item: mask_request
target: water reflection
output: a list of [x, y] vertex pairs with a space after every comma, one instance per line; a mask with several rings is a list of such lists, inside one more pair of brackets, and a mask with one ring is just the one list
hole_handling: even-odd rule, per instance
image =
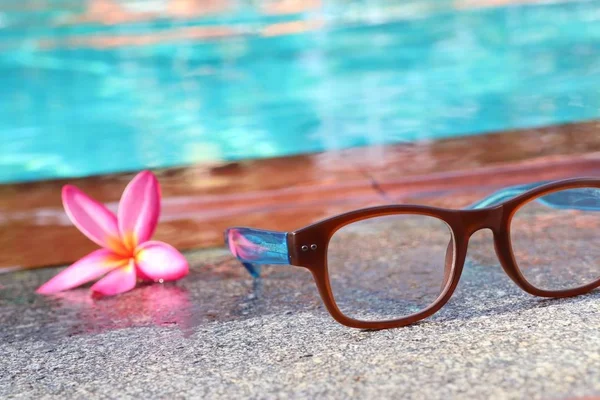
[[71, 324], [68, 328], [67, 336], [82, 334], [99, 333], [117, 329], [148, 326], [174, 326], [178, 328], [185, 334], [191, 334], [193, 315], [193, 311], [188, 292], [185, 288], [173, 285], [165, 285], [154, 284], [140, 287], [128, 294], [122, 296], [97, 299], [91, 297], [88, 290], [75, 290], [63, 292], [50, 297], [58, 302], [54, 309], [57, 314], [68, 314], [72, 316]]
[[253, 280], [238, 262], [230, 257], [212, 260], [210, 255], [204, 254], [197, 262], [193, 256], [189, 259], [193, 266], [189, 275], [183, 280], [173, 283], [142, 285], [131, 291], [115, 297], [92, 298], [88, 288], [80, 288], [48, 296], [34, 294], [35, 288], [55, 274], [56, 268], [23, 271], [0, 275], [0, 324], [7, 328], [0, 331], [0, 341], [15, 342], [34, 338], [45, 341], [54, 341], [73, 336], [99, 334], [121, 329], [135, 328], [174, 329], [187, 337], [210, 325], [251, 318], [261, 319], [273, 315], [303, 312], [323, 307], [311, 276], [305, 269], [278, 266], [266, 268], [264, 280]]
[[100, 173], [210, 161], [267, 157], [367, 145], [428, 139], [597, 118], [600, 114], [600, 99], [595, 88], [600, 84], [600, 55], [597, 51], [600, 26], [593, 17], [600, 11], [600, 2], [566, 3], [474, 9], [465, 2], [415, 0], [391, 4], [385, 2], [287, 1], [251, 4], [203, 1], [112, 1], [73, 1], [59, 10], [55, 4], [34, 2], [3, 10], [0, 62], [0, 181], [29, 180]]

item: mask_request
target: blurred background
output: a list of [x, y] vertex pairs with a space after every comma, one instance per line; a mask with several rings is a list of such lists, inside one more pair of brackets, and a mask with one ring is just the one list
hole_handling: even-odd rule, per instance
[[600, 114], [600, 6], [594, 1], [470, 1], [442, 0], [379, 1], [78, 0], [3, 2], [0, 12], [0, 86], [2, 90], [0, 113], [0, 182], [15, 182], [81, 176], [217, 161], [273, 157], [368, 145], [411, 142], [592, 119]]
[[[221, 230], [228, 225], [256, 225], [276, 229], [293, 229], [331, 214], [365, 205], [409, 200], [456, 206], [499, 185], [599, 173], [600, 137], [596, 120], [600, 114], [600, 1], [464, 0], [343, 1], [339, 0], [33, 0], [17, 2], [1, 0], [0, 11], [0, 245], [9, 250], [0, 256], [0, 267], [40, 266], [71, 261], [93, 248], [68, 223], [60, 206], [60, 187], [68, 180], [113, 207], [132, 172], [147, 168], [156, 170], [164, 190], [163, 221], [157, 236], [182, 248], [221, 245]], [[31, 250], [31, 237], [41, 244]]]

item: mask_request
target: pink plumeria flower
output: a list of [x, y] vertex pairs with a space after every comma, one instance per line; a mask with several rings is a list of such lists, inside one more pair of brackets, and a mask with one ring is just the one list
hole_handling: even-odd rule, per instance
[[66, 213], [75, 226], [85, 235], [103, 248], [92, 252], [61, 272], [38, 289], [36, 293], [49, 294], [73, 288], [101, 277], [91, 288], [92, 292], [107, 296], [119, 294], [133, 289], [138, 280], [163, 281], [177, 280], [187, 275], [189, 269], [188, 262], [180, 252], [168, 244], [157, 241], [150, 241], [158, 222], [160, 211], [160, 187], [156, 178], [150, 171], [142, 171], [127, 186], [121, 198], [118, 209], [118, 218], [102, 204], [91, 198], [74, 186], [65, 185], [62, 192], [62, 200]]

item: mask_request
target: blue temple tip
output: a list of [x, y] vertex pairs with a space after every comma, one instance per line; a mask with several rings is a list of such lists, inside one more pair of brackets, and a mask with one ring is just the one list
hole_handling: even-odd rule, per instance
[[260, 265], [250, 264], [252, 263], [243, 262], [242, 264], [247, 270], [253, 278], [259, 278], [261, 270]]

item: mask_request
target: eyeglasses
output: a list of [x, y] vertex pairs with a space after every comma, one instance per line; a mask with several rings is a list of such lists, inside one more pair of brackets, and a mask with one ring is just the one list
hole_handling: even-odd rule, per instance
[[451, 297], [462, 273], [470, 237], [479, 230], [488, 229], [493, 232], [496, 253], [503, 269], [520, 288], [532, 295], [555, 298], [580, 295], [600, 286], [600, 179], [580, 178], [548, 183], [544, 182], [506, 188], [465, 209], [453, 210], [415, 205], [392, 205], [361, 209], [330, 218], [293, 232], [279, 232], [237, 227], [228, 229], [225, 234], [228, 247], [254, 277], [259, 277], [261, 264], [286, 264], [305, 267], [312, 273], [323, 301], [333, 318], [346, 326], [367, 329], [380, 329], [404, 326], [426, 318], [438, 311]]

